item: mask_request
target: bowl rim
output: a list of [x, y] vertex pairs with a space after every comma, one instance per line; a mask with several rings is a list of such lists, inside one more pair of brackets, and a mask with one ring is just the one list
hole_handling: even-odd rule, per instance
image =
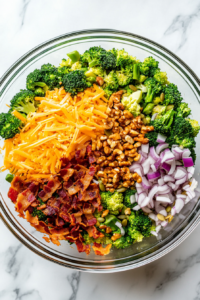
[[[125, 37], [129, 37], [138, 39], [144, 42], [150, 43], [168, 54], [181, 64], [195, 80], [198, 86], [198, 90], [200, 87], [200, 79], [196, 74], [184, 61], [171, 51], [167, 48], [152, 40], [142, 36], [129, 32], [112, 29], [100, 28], [95, 29], [87, 29], [76, 31], [74, 31], [57, 36], [46, 41], [33, 48], [20, 57], [17, 61], [12, 64], [8, 69], [0, 78], [0, 89], [4, 83], [8, 79], [10, 74], [27, 58], [34, 53], [42, 48], [65, 38], [75, 37], [75, 36], [87, 34], [94, 34], [107, 33], [115, 35], [119, 34]], [[186, 230], [183, 230], [182, 234], [178, 236], [178, 238], [175, 243], [171, 244], [169, 242], [169, 247], [166, 249], [164, 249], [156, 255], [150, 258], [137, 264], [130, 264], [118, 266], [116, 268], [106, 269], [108, 268], [100, 269], [101, 268], [95, 269], [88, 267], [82, 267], [66, 262], [60, 262], [50, 256], [44, 254], [34, 247], [31, 247], [28, 242], [19, 236], [7, 222], [1, 212], [3, 208], [1, 197], [0, 198], [0, 217], [6, 226], [14, 235], [24, 245], [32, 251], [42, 257], [52, 262], [59, 264], [63, 266], [81, 271], [97, 273], [110, 273], [129, 270], [135, 268], [154, 261], [168, 253], [174, 249], [187, 238], [200, 222], [200, 215], [196, 216], [193, 222], [191, 227]], [[0, 98], [4, 90], [0, 90]]]

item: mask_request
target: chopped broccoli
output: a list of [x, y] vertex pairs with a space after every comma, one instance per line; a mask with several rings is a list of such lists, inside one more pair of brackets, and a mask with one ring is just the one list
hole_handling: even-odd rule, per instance
[[162, 89], [162, 85], [153, 78], [149, 78], [145, 80], [144, 84], [147, 88], [148, 89], [147, 94], [145, 99], [145, 103], [149, 103], [153, 102], [153, 100], [157, 93], [158, 95]]
[[106, 88], [111, 89], [109, 90], [117, 91], [118, 87], [118, 83], [116, 73], [114, 71], [110, 71], [112, 72], [108, 72], [110, 73], [104, 77], [104, 80], [106, 84]]
[[44, 223], [47, 219], [47, 216], [41, 211], [43, 210], [37, 210], [37, 208], [34, 208], [33, 213], [32, 211], [32, 215], [33, 217], [37, 216], [39, 220], [40, 221], [44, 221]]
[[116, 59], [115, 55], [111, 52], [107, 52], [106, 50], [106, 52], [101, 54], [100, 57], [100, 65], [103, 69], [107, 70], [111, 69], [115, 69], [116, 67]]
[[101, 198], [102, 204], [104, 208], [109, 210], [111, 214], [119, 214], [119, 212], [123, 207], [123, 194], [121, 193], [116, 192], [112, 193], [108, 192], [101, 192]]
[[170, 84], [169, 83], [167, 76], [167, 73], [165, 72], [161, 72], [159, 71], [155, 73], [154, 78], [162, 85]]
[[70, 59], [65, 60], [67, 59], [62, 59], [61, 64], [60, 62], [60, 67], [65, 67], [70, 68], [71, 67], [73, 63], [71, 59], [69, 58]]
[[116, 49], [112, 49], [111, 52], [115, 55], [116, 59], [116, 66], [123, 69], [124, 68], [125, 68], [129, 65], [130, 67], [130, 64], [133, 68], [133, 64], [137, 63], [138, 62], [135, 57], [130, 56], [124, 49], [120, 50]]
[[130, 200], [130, 197], [136, 193], [136, 190], [127, 189], [124, 193], [124, 202], [123, 202], [126, 207], [134, 208], [132, 207], [134, 207], [134, 203], [132, 204]]
[[72, 71], [77, 70], [82, 70], [82, 64], [78, 61], [74, 63], [73, 64], [71, 67], [71, 69]]
[[108, 100], [113, 93], [113, 90], [110, 89], [106, 87], [104, 88], [105, 96]]
[[155, 105], [154, 103], [148, 103], [143, 110], [143, 112], [146, 116], [147, 115], [151, 114]]
[[83, 71], [77, 70], [64, 75], [63, 78], [63, 84], [66, 91], [67, 92], [71, 93], [72, 96], [76, 95], [77, 93], [85, 90], [86, 88], [91, 86], [91, 83], [87, 82], [87, 79]]
[[0, 136], [5, 139], [8, 139], [14, 137], [17, 133], [21, 132], [19, 130], [23, 125], [22, 121], [17, 118], [11, 114], [9, 113], [1, 113], [0, 116]]
[[161, 116], [161, 115], [165, 114], [166, 110], [166, 106], [159, 105], [155, 105], [157, 106], [154, 106], [152, 113], [153, 114], [157, 113], [155, 114], [157, 114], [156, 118]]
[[157, 98], [156, 96], [153, 100], [153, 103], [156, 105], [160, 103], [161, 102], [162, 102], [161, 98], [157, 96]]
[[193, 136], [196, 137], [198, 135], [200, 128], [199, 124], [197, 120], [185, 119], [189, 122], [190, 122], [191, 125], [193, 130]]
[[142, 84], [138, 84], [137, 86], [136, 84], [136, 88], [142, 91], [142, 93], [147, 93], [148, 90], [146, 86]]
[[166, 105], [172, 104], [174, 105], [174, 109], [177, 110], [177, 109], [180, 105], [183, 99], [180, 92], [179, 91], [176, 85], [172, 83], [170, 83], [166, 87], [165, 86], [163, 91], [165, 96], [162, 104], [168, 106]]
[[140, 77], [140, 71], [139, 64], [134, 64], [133, 69], [133, 79], [139, 81]]
[[92, 68], [91, 68], [84, 74], [88, 77], [92, 76], [94, 75], [104, 77], [106, 74], [105, 70], [104, 70], [100, 67], [94, 67]]
[[157, 71], [158, 69], [159, 71], [158, 65], [159, 65], [158, 61], [157, 61], [152, 57], [149, 57], [145, 58], [144, 62], [142, 62], [139, 64], [140, 68], [141, 75], [142, 74], [146, 76], [152, 77]]
[[125, 86], [129, 84], [131, 80], [131, 74], [127, 74], [127, 72], [126, 71], [122, 69], [123, 70], [117, 71], [116, 70], [116, 75], [118, 83], [121, 86]]
[[106, 244], [111, 244], [113, 243], [110, 237], [106, 236], [105, 236], [101, 238], [94, 239], [93, 237], [89, 237], [89, 234], [86, 232], [84, 232], [83, 235], [84, 243], [87, 244], [91, 244], [95, 242], [101, 244], [108, 245]]
[[134, 92], [129, 96], [124, 96], [121, 101], [125, 108], [131, 112], [134, 116], [138, 116], [140, 114], [141, 108], [139, 104], [141, 102], [142, 98], [142, 92], [138, 90], [139, 91]]
[[145, 136], [145, 138], [148, 138], [149, 139], [149, 143], [150, 147], [153, 146], [155, 146], [155, 148], [158, 144], [157, 139], [158, 133], [154, 131], [150, 131], [152, 132], [148, 132]]
[[147, 237], [151, 236], [152, 226], [153, 225], [152, 221], [148, 216], [144, 214], [142, 210], [140, 210], [134, 213], [133, 211], [129, 217], [128, 224], [129, 224], [128, 229], [128, 234], [130, 237], [138, 242], [142, 241], [143, 237]]
[[36, 95], [43, 96], [45, 95], [45, 93], [48, 89], [52, 90], [56, 87], [60, 87], [60, 77], [59, 77], [57, 72], [57, 68], [56, 68], [50, 64], [46, 64], [41, 67], [41, 69], [36, 69], [27, 76], [27, 80], [26, 85], [27, 89], [33, 91]]
[[71, 60], [73, 64], [78, 61], [80, 60], [80, 55], [78, 51], [76, 50], [74, 51], [73, 51], [67, 54], [67, 55]]
[[115, 231], [119, 228], [114, 224], [118, 221], [119, 221], [115, 215], [109, 214], [105, 217], [106, 219], [104, 223], [104, 224], [112, 229], [112, 231]]
[[152, 122], [153, 127], [154, 125], [154, 130], [162, 134], [168, 134], [166, 133], [170, 132], [171, 128], [174, 118], [175, 112], [173, 110], [169, 110], [163, 115], [158, 115], [160, 116], [153, 121]]
[[131, 245], [132, 243], [133, 245], [133, 241], [130, 236], [122, 236], [122, 237], [113, 242], [113, 246], [118, 249], [123, 249]]
[[187, 103], [182, 102], [178, 108], [177, 109], [177, 117], [182, 117], [184, 118], [188, 116], [189, 114], [190, 116], [191, 110], [190, 108], [189, 108]]
[[10, 103], [11, 108], [9, 112], [11, 112], [15, 110], [22, 114], [26, 117], [30, 112], [34, 112], [37, 110], [38, 102], [39, 101], [35, 101], [35, 96], [33, 92], [31, 91], [25, 90], [21, 90], [20, 92], [15, 95], [11, 101], [11, 105]]

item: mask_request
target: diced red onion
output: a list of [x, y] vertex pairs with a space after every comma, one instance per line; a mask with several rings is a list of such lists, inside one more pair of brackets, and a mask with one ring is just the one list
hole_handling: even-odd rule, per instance
[[119, 228], [123, 227], [122, 226], [122, 224], [118, 221], [116, 221], [115, 225]]
[[139, 211], [140, 207], [138, 204], [137, 206], [133, 207], [133, 210], [137, 211], [138, 209]]
[[155, 221], [159, 220], [158, 219], [156, 215], [153, 213], [151, 213], [147, 216], [150, 218]]
[[163, 159], [162, 157], [161, 163], [166, 162], [172, 162], [173, 161], [175, 157], [173, 153], [170, 151], [169, 151], [165, 153]]
[[152, 168], [153, 172], [156, 172], [157, 170], [155, 166], [156, 165], [151, 165], [151, 170]]
[[176, 169], [174, 176], [175, 179], [180, 179], [186, 176], [186, 171], [183, 169], [179, 167], [179, 168]]
[[161, 221], [161, 226], [164, 227], [165, 227], [169, 224], [168, 223], [167, 221], [163, 221], [162, 223]]
[[183, 200], [180, 198], [178, 198], [175, 203], [175, 207], [176, 213], [179, 213], [181, 211], [184, 206], [184, 200]]
[[167, 203], [171, 203], [171, 200], [168, 198], [161, 196], [157, 196], [156, 199], [157, 201]]
[[150, 154], [151, 156], [155, 161], [159, 159], [159, 157], [157, 153], [156, 152], [154, 147], [150, 147]]
[[120, 228], [121, 234], [123, 237], [125, 235], [125, 231], [123, 227]]
[[180, 179], [175, 182], [176, 185], [180, 185], [184, 183], [187, 179], [187, 176], [184, 177]]
[[163, 177], [165, 183], [166, 182], [174, 182], [175, 180], [172, 176], [168, 175], [166, 175]]
[[142, 177], [142, 186], [145, 190], [151, 188], [152, 185], [151, 184], [146, 178], [147, 177]]
[[171, 167], [168, 173], [168, 175], [170, 175], [174, 173], [176, 166], [176, 162], [174, 159], [171, 164]]
[[154, 180], [160, 177], [161, 175], [159, 171], [158, 171], [151, 173], [147, 174], [147, 177], [149, 181]]
[[170, 171], [171, 167], [168, 163], [164, 162], [165, 163], [162, 163], [161, 167], [167, 171], [168, 173]]
[[152, 209], [151, 211], [148, 207], [142, 207], [142, 209], [144, 212], [149, 214], [152, 213]]
[[174, 207], [173, 206], [171, 210], [171, 214], [173, 217], [176, 213], [176, 210], [175, 206]]
[[151, 234], [157, 237], [159, 235], [154, 231], [150, 231]]
[[166, 149], [169, 145], [170, 144], [165, 143], [161, 143], [163, 144], [159, 144], [156, 148], [156, 153], [159, 155], [162, 150]]
[[158, 180], [158, 184], [161, 186], [165, 184], [164, 180], [165, 179], [161, 178], [159, 179]]
[[99, 182], [97, 180], [93, 179], [93, 182], [98, 185], [99, 185]]
[[131, 205], [132, 204], [136, 202], [135, 195], [131, 195], [130, 198]]
[[146, 159], [142, 165], [143, 169], [143, 172], [145, 175], [149, 172], [150, 168], [150, 164], [149, 159]]
[[148, 155], [149, 149], [149, 144], [142, 144], [141, 148], [142, 152], [147, 153]]
[[[138, 205], [141, 207], [144, 200], [147, 196], [148, 195], [144, 192], [142, 192], [142, 193], [138, 195]], [[144, 206], [146, 206], [145, 204]]]
[[190, 167], [194, 166], [193, 159], [190, 157], [185, 157], [187, 158], [183, 158], [183, 163], [186, 168], [189, 167]]
[[167, 137], [159, 133], [158, 134], [157, 139], [157, 143], [164, 143]]
[[143, 170], [140, 168], [136, 168], [134, 172], [135, 172], [140, 176], [142, 177], [144, 174], [143, 175]]
[[188, 149], [184, 149], [182, 154], [182, 158], [186, 158], [190, 157], [191, 153], [192, 152]]

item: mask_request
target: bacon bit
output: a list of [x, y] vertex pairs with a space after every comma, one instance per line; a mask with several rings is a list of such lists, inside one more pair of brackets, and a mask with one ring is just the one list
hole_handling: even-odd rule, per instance
[[29, 223], [30, 222], [32, 225], [36, 226], [39, 225], [39, 221], [37, 216], [35, 217], [34, 217], [30, 214], [28, 210], [26, 212], [26, 216], [25, 217]]
[[18, 191], [14, 189], [11, 187], [10, 187], [8, 192], [8, 196], [14, 204], [15, 203], [16, 203], [17, 198], [19, 193], [18, 192]]
[[48, 243], [50, 243], [50, 238], [49, 238], [45, 236], [43, 236], [43, 239]]
[[74, 243], [76, 243], [77, 249], [79, 252], [85, 252], [88, 256], [90, 253], [90, 249], [91, 251], [90, 246], [91, 245], [85, 245], [79, 240], [78, 240]]
[[104, 256], [105, 255], [109, 254], [112, 246], [112, 244], [108, 244], [104, 249], [103, 246], [101, 244], [95, 243], [94, 244], [92, 247], [96, 255]]

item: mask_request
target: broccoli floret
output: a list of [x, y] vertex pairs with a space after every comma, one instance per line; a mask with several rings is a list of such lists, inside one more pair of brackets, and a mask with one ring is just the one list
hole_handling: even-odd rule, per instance
[[161, 116], [161, 115], [165, 114], [166, 110], [166, 106], [159, 105], [155, 105], [157, 106], [154, 106], [152, 113], [153, 114], [157, 113], [158, 115], [157, 114], [156, 118]]
[[37, 208], [34, 208], [33, 213], [32, 211], [32, 215], [33, 217], [37, 216], [39, 220], [40, 221], [44, 221], [44, 223], [47, 219], [47, 216], [41, 211], [43, 210], [37, 210]]
[[128, 234], [130, 237], [138, 242], [142, 241], [143, 237], [147, 237], [151, 236], [152, 226], [153, 225], [152, 221], [148, 216], [144, 214], [142, 210], [140, 210], [134, 213], [133, 211], [129, 217], [128, 224]]
[[81, 70], [82, 68], [82, 64], [78, 61], [74, 63], [71, 67], [71, 69], [72, 71], [77, 70]]
[[152, 132], [148, 132], [145, 136], [145, 138], [148, 138], [149, 139], [149, 143], [150, 147], [153, 146], [155, 146], [155, 148], [158, 144], [157, 139], [158, 133], [154, 131], [150, 131]]
[[144, 84], [147, 88], [148, 89], [147, 94], [145, 98], [145, 103], [149, 103], [153, 102], [153, 100], [157, 93], [158, 95], [162, 89], [162, 85], [153, 78], [149, 78], [145, 80]]
[[65, 60], [67, 59], [62, 59], [61, 64], [60, 62], [60, 67], [66, 67], [70, 68], [71, 67], [73, 63], [71, 59], [69, 58], [70, 59]]
[[95, 68], [91, 68], [84, 74], [89, 77], [94, 76], [92, 75], [86, 75], [89, 74], [95, 74], [93, 75], [104, 77], [106, 74], [105, 70], [104, 70], [100, 67], [93, 67]]
[[132, 207], [134, 207], [134, 203], [132, 204], [130, 200], [130, 197], [136, 193], [136, 190], [127, 189], [124, 193], [124, 202], [123, 202], [126, 207], [134, 208]]
[[141, 106], [138, 104], [141, 102], [142, 98], [142, 92], [138, 90], [139, 91], [134, 92], [129, 96], [125, 96], [123, 97], [121, 102], [125, 107], [125, 109], [129, 110], [134, 116], [138, 116], [139, 115], [141, 110]]
[[191, 125], [193, 130], [193, 136], [196, 137], [198, 135], [200, 128], [198, 121], [189, 119], [185, 119], [189, 122], [190, 122]]
[[26, 90], [21, 90], [20, 92], [15, 95], [11, 101], [11, 105], [10, 103], [11, 108], [9, 112], [11, 112], [14, 110], [15, 110], [24, 115], [25, 113], [25, 116], [29, 114], [31, 112], [35, 112], [37, 109], [39, 103], [37, 102], [39, 101], [35, 101], [35, 95], [33, 92]]
[[174, 119], [175, 112], [173, 110], [169, 110], [163, 115], [159, 115], [159, 117], [155, 119], [152, 123], [153, 126], [155, 131], [160, 133], [163, 134], [167, 134], [171, 129], [172, 124]]
[[142, 84], [138, 84], [140, 85], [136, 85], [136, 88], [142, 91], [142, 93], [147, 93], [148, 90], [146, 86]]
[[116, 68], [116, 59], [115, 55], [111, 52], [107, 52], [106, 50], [106, 52], [101, 54], [100, 57], [100, 66], [104, 69], [109, 70], [107, 69], [112, 69], [112, 70]]
[[89, 237], [89, 234], [86, 232], [83, 233], [84, 243], [87, 244], [91, 244], [95, 242], [101, 244], [108, 245], [106, 244], [111, 244], [113, 243], [110, 237], [106, 236], [105, 236], [101, 238], [94, 239], [93, 237]]
[[109, 69], [115, 69], [116, 65], [116, 59], [115, 55], [112, 54], [114, 53], [108, 52], [104, 49], [100, 47], [91, 47], [90, 49], [85, 51], [83, 55], [81, 56], [81, 60], [82, 62], [90, 67], [94, 67], [99, 66], [104, 69], [108, 70]]
[[123, 249], [130, 246], [132, 243], [133, 245], [133, 241], [130, 236], [122, 236], [122, 237], [113, 242], [113, 246], [118, 249]]
[[129, 84], [131, 80], [131, 76], [130, 72], [128, 75], [127, 73], [129, 72], [127, 72], [123, 69], [119, 71], [116, 71], [116, 75], [118, 83], [121, 86], [125, 86]]
[[170, 84], [169, 83], [167, 76], [167, 74], [168, 73], [164, 72], [157, 71], [154, 76], [155, 79], [162, 85]]
[[171, 83], [164, 87], [163, 91], [165, 96], [164, 98], [163, 105], [167, 105], [172, 104], [174, 105], [174, 109], [177, 110], [177, 109], [180, 105], [183, 99], [180, 92], [179, 92], [178, 88], [175, 84]]
[[22, 121], [17, 118], [11, 114], [9, 113], [1, 113], [0, 116], [0, 136], [5, 139], [8, 139], [14, 137], [17, 133], [21, 132], [19, 130], [23, 125]]
[[109, 210], [111, 214], [119, 214], [120, 211], [123, 207], [123, 194], [118, 192], [110, 193], [112, 192], [101, 192], [101, 198], [102, 204], [104, 208]]
[[106, 82], [106, 88], [111, 89], [109, 90], [117, 91], [118, 87], [118, 83], [116, 73], [113, 71], [112, 70], [109, 74], [104, 77], [104, 81]]
[[116, 49], [112, 49], [111, 52], [115, 55], [116, 59], [116, 66], [120, 68], [126, 68], [129, 64], [133, 69], [133, 64], [137, 63], [138, 62], [135, 57], [130, 56], [124, 49], [120, 50]]
[[85, 90], [86, 88], [91, 86], [91, 83], [87, 82], [87, 79], [83, 71], [77, 70], [64, 75], [63, 78], [63, 84], [66, 92], [72, 93], [70, 94], [73, 96], [77, 94], [77, 93]]
[[177, 109], [177, 117], [182, 117], [184, 118], [188, 116], [189, 114], [190, 116], [191, 110], [188, 106], [188, 104], [183, 102], [184, 103], [181, 103], [179, 107]]
[[57, 72], [57, 68], [56, 68], [50, 64], [46, 64], [41, 67], [41, 69], [37, 69], [30, 73], [27, 77], [26, 85], [27, 89], [33, 91], [36, 95], [43, 96], [44, 96], [47, 90], [49, 89], [51, 90], [55, 88], [60, 86], [59, 81], [60, 83], [60, 77], [59, 77]]
[[151, 77], [153, 77], [155, 73], [156, 73], [158, 69], [159, 71], [158, 65], [159, 65], [158, 61], [157, 61], [152, 57], [149, 57], [145, 58], [144, 62], [142, 62], [139, 64], [140, 70], [140, 72], [144, 75]]
[[110, 89], [106, 87], [104, 88], [105, 96], [108, 100], [113, 93], [113, 90], [110, 90]]
[[160, 103], [161, 102], [162, 102], [161, 98], [160, 97], [156, 97], [153, 99], [153, 103], [156, 105]]

